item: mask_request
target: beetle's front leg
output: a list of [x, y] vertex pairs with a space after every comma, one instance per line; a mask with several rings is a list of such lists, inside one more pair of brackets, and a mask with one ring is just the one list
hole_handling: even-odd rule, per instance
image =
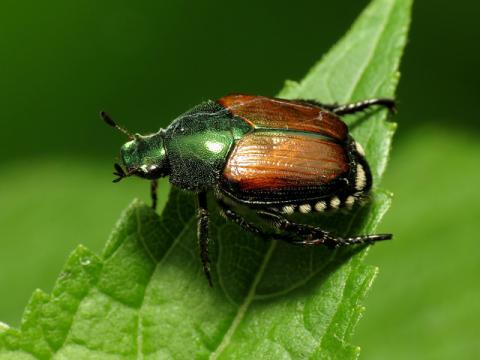
[[208, 246], [208, 232], [209, 214], [207, 204], [207, 197], [206, 192], [200, 192], [198, 195], [198, 215], [197, 232], [200, 251], [200, 255], [204, 272], [206, 276], [210, 286], [213, 287], [210, 270], [210, 264]]
[[150, 185], [150, 192], [152, 204], [151, 205], [152, 209], [156, 210], [157, 205], [158, 193], [157, 195], [158, 185], [158, 181], [159, 180], [155, 179], [151, 181]]

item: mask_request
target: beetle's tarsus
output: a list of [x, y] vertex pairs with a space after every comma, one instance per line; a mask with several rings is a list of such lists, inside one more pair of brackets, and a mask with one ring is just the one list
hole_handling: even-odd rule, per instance
[[313, 246], [324, 245], [330, 248], [336, 248], [344, 246], [352, 245], [367, 244], [372, 244], [379, 241], [389, 240], [393, 238], [391, 234], [380, 234], [376, 235], [370, 235], [351, 237], [346, 238], [338, 237], [332, 237], [330, 236], [311, 239], [306, 239], [299, 241], [291, 242], [296, 245], [309, 246]]

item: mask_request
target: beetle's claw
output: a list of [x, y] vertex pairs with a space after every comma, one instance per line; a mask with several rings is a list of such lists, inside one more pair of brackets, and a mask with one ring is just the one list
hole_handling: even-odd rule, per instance
[[388, 107], [389, 112], [393, 115], [396, 115], [398, 111], [397, 106], [395, 101], [392, 101], [392, 102]]

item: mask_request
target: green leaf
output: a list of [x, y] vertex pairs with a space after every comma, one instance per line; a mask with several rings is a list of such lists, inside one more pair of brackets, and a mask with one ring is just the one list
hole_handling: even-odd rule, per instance
[[[37, 290], [26, 308], [19, 331], [0, 324], [0, 359], [88, 359], [229, 358], [333, 358], [350, 359], [358, 357], [359, 349], [348, 342], [363, 311], [361, 303], [375, 276], [376, 268], [363, 265], [366, 249], [354, 248], [331, 251], [323, 248], [305, 249], [278, 242], [265, 242], [224, 221], [212, 206], [211, 230], [214, 289], [209, 288], [201, 269], [196, 238], [195, 206], [192, 195], [172, 189], [167, 205], [160, 218], [145, 205], [136, 201], [124, 212], [100, 258], [80, 245], [70, 256], [50, 295]], [[379, 96], [393, 96], [398, 80], [398, 66], [406, 39], [412, 0], [374, 0], [362, 14], [349, 32], [300, 83], [288, 82], [280, 97], [315, 99], [325, 102], [343, 102]], [[386, 120], [387, 113], [383, 110], [346, 119], [356, 139], [364, 145], [377, 185], [384, 170], [395, 126]], [[339, 214], [315, 220], [339, 234], [372, 233], [389, 206], [391, 196], [378, 190], [371, 203], [348, 214]]]

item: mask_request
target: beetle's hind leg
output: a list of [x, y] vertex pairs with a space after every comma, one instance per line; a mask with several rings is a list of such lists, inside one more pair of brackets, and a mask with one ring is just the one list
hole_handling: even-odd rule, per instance
[[318, 106], [333, 112], [338, 115], [342, 115], [351, 114], [361, 111], [365, 110], [372, 106], [376, 106], [376, 105], [385, 107], [394, 114], [396, 111], [396, 104], [395, 100], [386, 98], [373, 98], [353, 103], [340, 105], [338, 104], [324, 104], [311, 100], [302, 100], [302, 102], [313, 105]]
[[198, 193], [198, 224], [197, 222], [198, 239], [200, 251], [200, 255], [204, 272], [206, 276], [210, 286], [213, 287], [210, 270], [210, 264], [208, 246], [208, 230], [209, 216], [207, 204], [207, 196], [205, 192]]
[[274, 226], [283, 231], [296, 235], [299, 239], [290, 240], [289, 242], [296, 245], [311, 246], [325, 245], [330, 248], [336, 248], [341, 246], [358, 244], [373, 243], [379, 241], [392, 239], [392, 234], [382, 234], [366, 235], [351, 237], [338, 237], [334, 236], [328, 232], [316, 227], [310, 225], [295, 223], [279, 215], [268, 212], [259, 212], [259, 215], [272, 222]]
[[286, 233], [282, 234], [277, 234], [265, 232], [261, 228], [250, 222], [236, 212], [229, 206], [221, 201], [217, 201], [226, 218], [234, 222], [245, 230], [261, 236], [266, 239], [270, 239], [284, 241], [295, 245], [310, 246], [316, 246], [323, 245], [332, 248], [336, 248], [342, 246], [358, 244], [372, 243], [383, 240], [388, 240], [392, 238], [392, 234], [380, 234], [351, 237], [346, 238], [333, 236], [328, 232], [316, 227], [304, 224], [295, 223], [277, 214], [265, 211], [258, 211], [257, 214], [262, 218], [270, 222], [277, 228]]

